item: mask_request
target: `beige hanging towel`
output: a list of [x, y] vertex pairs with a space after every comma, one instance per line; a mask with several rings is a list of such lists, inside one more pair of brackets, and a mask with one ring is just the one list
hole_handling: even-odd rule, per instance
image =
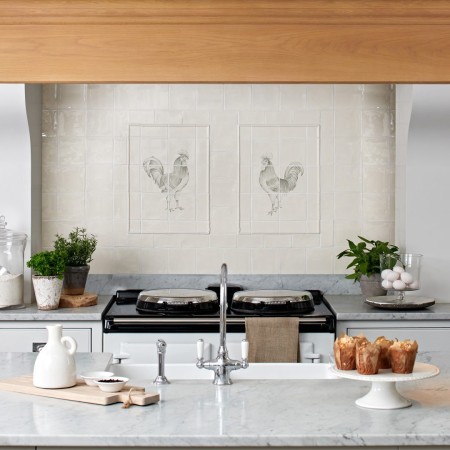
[[249, 342], [249, 362], [271, 362], [294, 363], [299, 361], [299, 319], [294, 317], [285, 317], [281, 318], [269, 317], [248, 317], [245, 319], [246, 333], [246, 337]]

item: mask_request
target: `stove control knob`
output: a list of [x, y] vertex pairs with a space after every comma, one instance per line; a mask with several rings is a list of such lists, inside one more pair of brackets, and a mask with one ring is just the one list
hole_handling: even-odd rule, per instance
[[307, 353], [305, 354], [304, 355], [304, 359], [306, 359], [310, 361], [310, 363], [320, 363], [320, 354], [316, 353]]

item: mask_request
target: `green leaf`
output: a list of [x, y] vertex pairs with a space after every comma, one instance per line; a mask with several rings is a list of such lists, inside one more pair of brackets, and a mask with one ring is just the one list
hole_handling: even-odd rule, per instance
[[372, 274], [380, 273], [380, 255], [385, 254], [392, 255], [398, 258], [398, 247], [387, 242], [376, 240], [370, 240], [359, 235], [360, 242], [356, 243], [348, 239], [347, 238], [348, 248], [344, 250], [337, 255], [338, 258], [347, 257], [352, 258], [347, 267], [348, 269], [353, 268], [353, 273], [346, 275], [346, 278], [359, 281], [362, 275], [370, 276]]
[[375, 241], [372, 241], [360, 236], [357, 237], [362, 240], [364, 242], [368, 244], [372, 244], [373, 246], [374, 242]]
[[32, 268], [36, 275], [41, 276], [56, 276], [62, 280], [66, 264], [66, 253], [55, 250], [52, 251], [44, 251], [34, 254], [27, 263], [27, 267]]
[[55, 250], [66, 253], [67, 257], [66, 265], [71, 266], [83, 266], [87, 265], [92, 261], [92, 257], [97, 245], [97, 238], [93, 235], [88, 235], [85, 228], [76, 227], [69, 233], [69, 237], [65, 238], [57, 233], [54, 245]]

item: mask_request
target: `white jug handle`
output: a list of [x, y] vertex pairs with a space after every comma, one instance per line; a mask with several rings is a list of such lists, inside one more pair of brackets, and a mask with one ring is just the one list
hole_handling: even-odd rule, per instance
[[[76, 340], [69, 336], [64, 336], [61, 338], [61, 342], [64, 344], [67, 349], [69, 354], [72, 355], [76, 352], [77, 348], [77, 345]], [[67, 342], [70, 345], [66, 345]]]

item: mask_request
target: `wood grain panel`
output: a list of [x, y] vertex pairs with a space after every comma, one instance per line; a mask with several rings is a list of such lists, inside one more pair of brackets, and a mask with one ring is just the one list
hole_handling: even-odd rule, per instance
[[402, 24], [406, 22], [419, 24], [428, 23], [449, 23], [449, 6], [447, 0], [383, 0], [379, 1], [343, 0], [336, 1], [324, 0], [165, 0], [76, 0], [69, 1], [54, 0], [0, 0], [0, 23], [18, 24], [43, 23], [59, 24], [64, 23], [145, 23], [273, 23], [281, 22], [310, 23], [353, 23]]
[[0, 1], [0, 82], [134, 82], [253, 82], [310, 82], [322, 83], [345, 82], [450, 82], [450, 2], [440, 0], [416, 1], [379, 1], [203, 0], [88, 1], [38, 0]]

